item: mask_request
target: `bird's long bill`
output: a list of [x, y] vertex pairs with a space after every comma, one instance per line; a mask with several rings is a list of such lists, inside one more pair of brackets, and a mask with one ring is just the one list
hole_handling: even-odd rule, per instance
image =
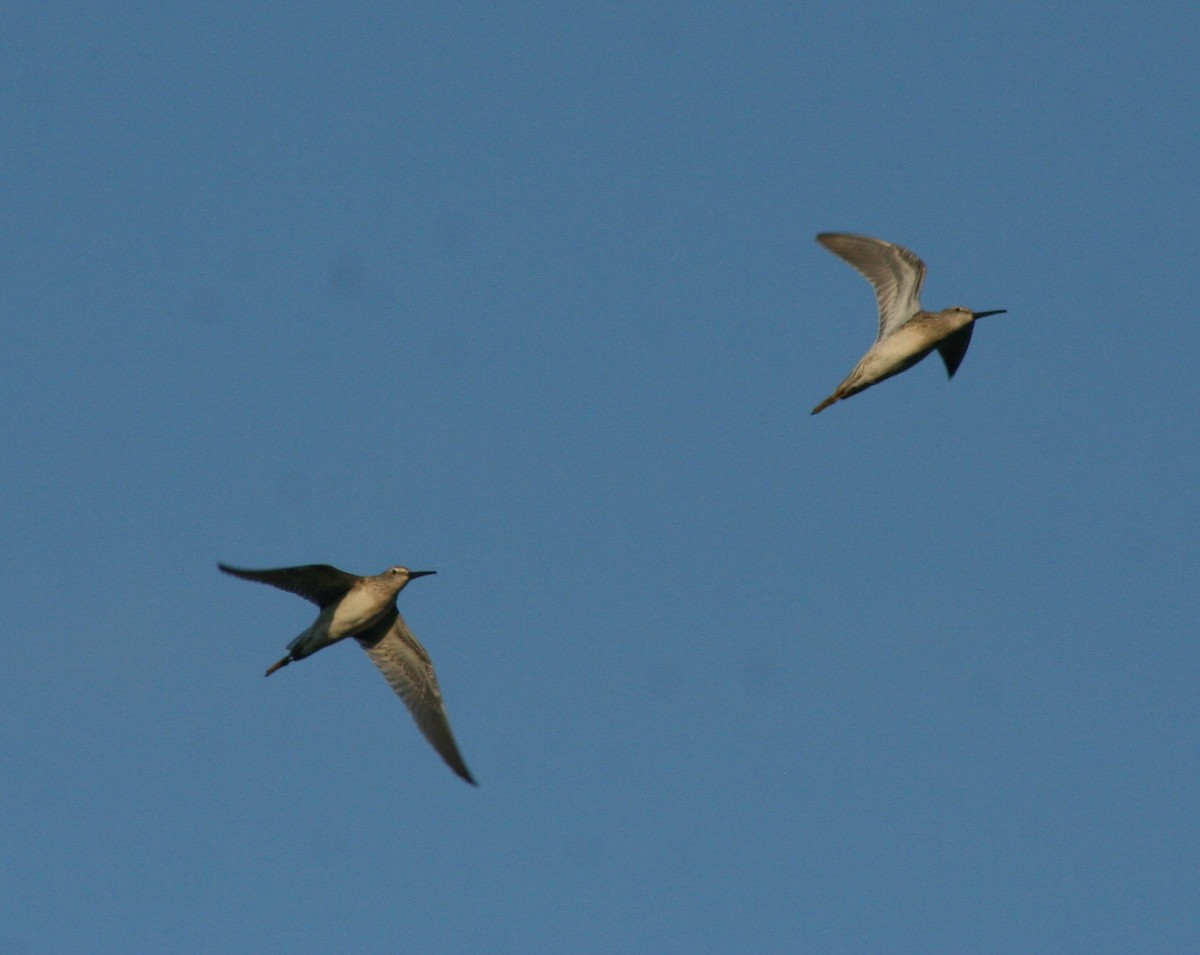
[[981, 318], [997, 314], [1002, 314], [1007, 312], [1007, 310], [991, 310], [993, 311], [973, 312], [972, 315], [973, 320], [977, 320]]
[[410, 571], [408, 576], [410, 580], [420, 577], [436, 574], [438, 572], [431, 570], [425, 571]]

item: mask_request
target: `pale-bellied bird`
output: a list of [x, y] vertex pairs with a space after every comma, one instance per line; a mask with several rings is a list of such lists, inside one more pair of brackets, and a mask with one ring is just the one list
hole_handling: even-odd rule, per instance
[[306, 598], [321, 609], [315, 622], [288, 645], [289, 654], [270, 667], [266, 675], [348, 637], [353, 637], [366, 651], [409, 710], [422, 733], [449, 766], [465, 781], [476, 784], [457, 748], [430, 656], [408, 628], [396, 606], [396, 597], [409, 581], [436, 572], [394, 567], [377, 576], [359, 577], [326, 565], [310, 565], [262, 570], [249, 570], [218, 564], [221, 571], [248, 580], [265, 583]]
[[964, 307], [956, 307], [933, 313], [922, 310], [919, 299], [926, 268], [920, 258], [902, 246], [866, 236], [838, 233], [824, 233], [817, 236], [819, 242], [853, 266], [874, 286], [879, 310], [879, 329], [876, 342], [833, 394], [814, 408], [811, 414], [816, 414], [838, 401], [851, 396], [915, 365], [936, 348], [944, 361], [949, 377], [953, 376], [965, 356], [976, 320], [1005, 310], [974, 312]]

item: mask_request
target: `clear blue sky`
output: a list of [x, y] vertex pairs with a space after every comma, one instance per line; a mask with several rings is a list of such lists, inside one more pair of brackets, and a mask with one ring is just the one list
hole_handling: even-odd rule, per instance
[[[1200, 727], [1197, 569], [1200, 497], [1196, 8], [1189, 4], [122, 4], [11, 5], [0, 17], [0, 523], [7, 636], [0, 644], [0, 952], [826, 953], [1177, 952], [1200, 950]], [[253, 567], [326, 561], [361, 574], [400, 564], [439, 572], [404, 591], [400, 607], [435, 659], [460, 745], [482, 787], [468, 788], [441, 764], [364, 654], [343, 644], [264, 680], [262, 672], [314, 615], [302, 600], [219, 575], [217, 559]], [[924, 305], [1010, 310], [983, 322], [953, 383], [935, 360], [810, 418], [875, 336], [870, 287], [812, 239], [825, 230], [865, 232], [911, 246], [930, 266]]]

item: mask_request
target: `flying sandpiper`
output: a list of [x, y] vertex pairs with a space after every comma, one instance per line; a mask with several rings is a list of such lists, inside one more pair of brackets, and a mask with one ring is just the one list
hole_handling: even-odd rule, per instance
[[956, 307], [933, 313], [922, 310], [919, 299], [926, 268], [920, 258], [902, 246], [866, 236], [840, 233], [821, 233], [816, 240], [849, 263], [875, 287], [879, 314], [879, 330], [876, 342], [833, 394], [814, 408], [811, 414], [816, 414], [838, 401], [851, 396], [915, 365], [937, 348], [949, 374], [952, 378], [967, 352], [975, 321], [980, 318], [1006, 312], [1002, 310], [974, 312], [964, 307]]
[[404, 567], [394, 567], [377, 576], [359, 577], [326, 565], [310, 565], [253, 571], [218, 563], [220, 570], [243, 579], [265, 583], [306, 598], [321, 609], [315, 622], [288, 645], [289, 653], [266, 671], [266, 676], [345, 638], [353, 637], [365, 650], [409, 710], [422, 733], [449, 766], [464, 780], [476, 785], [457, 748], [430, 656], [408, 628], [396, 606], [396, 597], [409, 581], [436, 571], [412, 571]]

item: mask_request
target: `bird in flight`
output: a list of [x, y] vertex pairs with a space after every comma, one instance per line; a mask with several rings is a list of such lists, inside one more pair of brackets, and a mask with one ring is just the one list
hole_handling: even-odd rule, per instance
[[217, 565], [223, 572], [248, 580], [268, 584], [310, 600], [320, 609], [316, 621], [289, 644], [287, 655], [267, 669], [266, 676], [347, 637], [353, 637], [364, 649], [409, 710], [422, 734], [458, 776], [477, 786], [457, 748], [430, 656], [406, 625], [395, 604], [399, 592], [412, 580], [436, 572], [394, 567], [377, 576], [359, 577], [328, 565], [310, 565], [260, 570], [237, 568], [222, 563]]
[[873, 285], [878, 303], [879, 329], [876, 341], [849, 375], [830, 396], [815, 407], [811, 414], [817, 414], [832, 404], [868, 388], [915, 365], [936, 348], [944, 361], [949, 376], [953, 377], [968, 349], [975, 320], [1007, 310], [975, 312], [960, 306], [933, 313], [922, 310], [919, 298], [927, 267], [913, 252], [899, 245], [870, 237], [841, 233], [821, 233], [816, 240], [849, 263]]

